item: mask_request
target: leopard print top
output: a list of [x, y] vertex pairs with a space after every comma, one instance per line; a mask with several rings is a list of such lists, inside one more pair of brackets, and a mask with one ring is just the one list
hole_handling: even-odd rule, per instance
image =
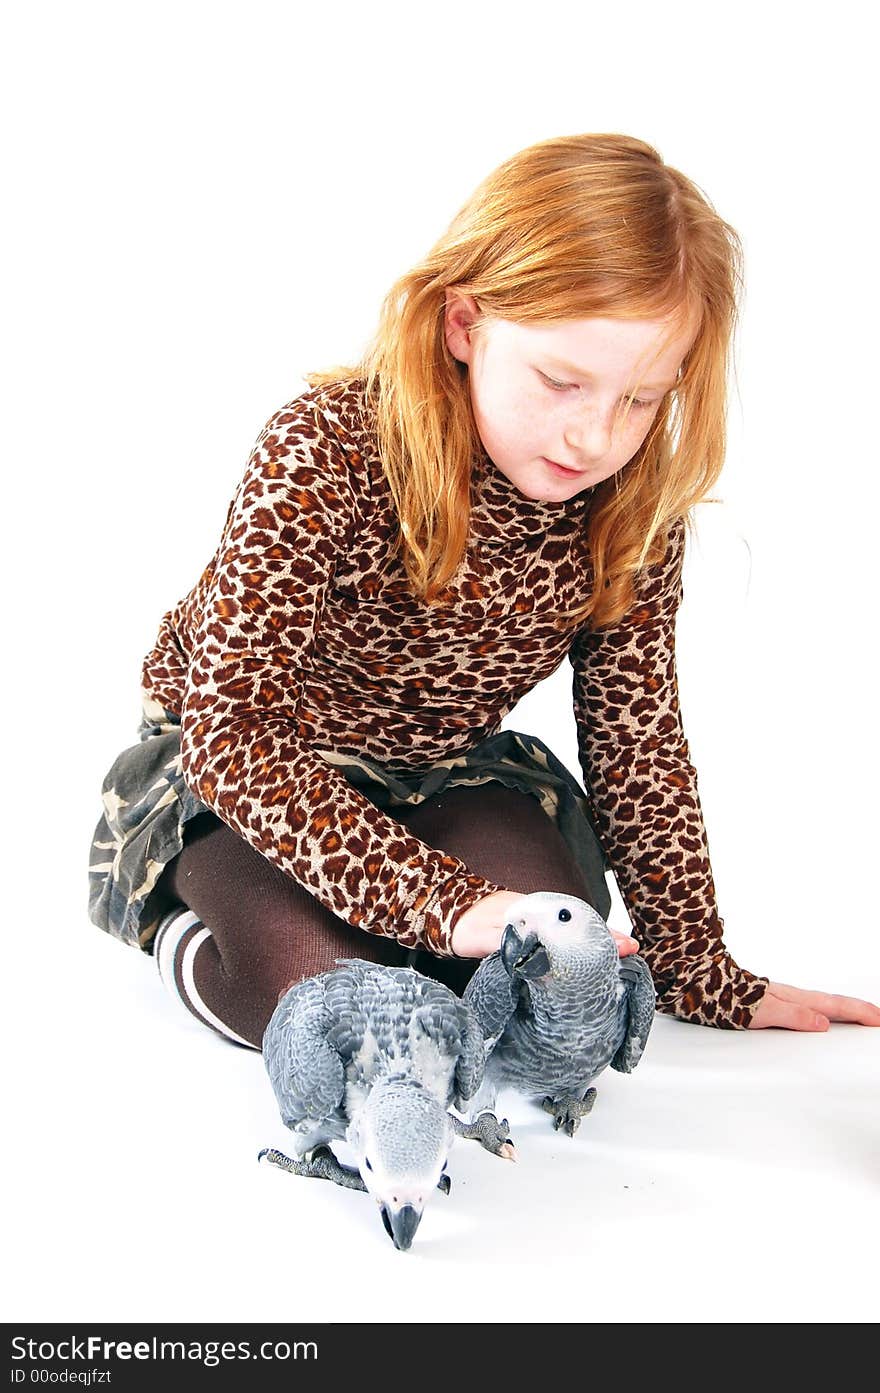
[[676, 525], [664, 563], [642, 572], [638, 602], [617, 626], [595, 633], [554, 627], [549, 616], [579, 603], [591, 578], [585, 535], [589, 491], [561, 504], [533, 501], [522, 496], [481, 449], [473, 460], [469, 548], [438, 609], [413, 597], [395, 547], [397, 516], [377, 450], [363, 381], [312, 387], [274, 413], [259, 436], [229, 510], [217, 551], [193, 589], [165, 617], [143, 666], [144, 710], [180, 714], [183, 777], [199, 798], [239, 834], [346, 922], [448, 956], [455, 917], [500, 886], [471, 872], [459, 859], [424, 844], [358, 792], [325, 758], [325, 752], [362, 754], [400, 771], [416, 769], [463, 751], [495, 731], [519, 699], [569, 657], [580, 760], [593, 818], [656, 983], [659, 1008], [686, 1019], [734, 1028], [747, 1026], [767, 983], [736, 966], [724, 948], [696, 781], [679, 715], [674, 653], [674, 619], [680, 598], [685, 525]]

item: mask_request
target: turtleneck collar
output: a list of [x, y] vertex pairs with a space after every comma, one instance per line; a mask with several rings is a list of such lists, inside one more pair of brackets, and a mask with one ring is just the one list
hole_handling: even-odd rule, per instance
[[482, 447], [476, 451], [472, 463], [470, 532], [481, 546], [494, 545], [502, 546], [514, 541], [538, 539], [564, 520], [574, 521], [580, 527], [584, 522], [592, 490], [585, 491], [571, 499], [558, 502], [535, 501], [525, 497], [497, 467]]
[[[565, 520], [570, 520], [579, 532], [583, 529], [593, 492], [590, 488], [571, 499], [555, 503], [535, 501], [525, 497], [497, 467], [480, 442], [472, 456], [470, 534], [479, 547], [501, 547], [513, 542], [538, 541]], [[366, 399], [364, 378], [345, 382], [343, 389], [355, 405], [367, 430], [367, 438], [373, 447], [375, 443], [375, 409]], [[376, 467], [381, 473], [382, 467], [377, 448], [375, 454]]]

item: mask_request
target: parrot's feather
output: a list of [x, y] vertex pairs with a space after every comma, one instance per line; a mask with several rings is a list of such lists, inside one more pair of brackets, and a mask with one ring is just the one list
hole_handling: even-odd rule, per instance
[[323, 985], [318, 979], [307, 979], [288, 991], [279, 1003], [264, 1035], [263, 1055], [285, 1125], [292, 1127], [307, 1118], [320, 1119], [327, 1117], [341, 1105], [344, 1088], [344, 1070], [340, 1055], [327, 1040], [327, 1030], [332, 1020], [325, 999]]
[[620, 960], [619, 973], [624, 989], [621, 999], [621, 1016], [625, 1021], [622, 1041], [610, 1064], [618, 1072], [629, 1073], [635, 1068], [641, 1058], [654, 1017], [656, 995], [650, 970], [638, 954], [630, 954]]
[[262, 1039], [264, 1059], [284, 1121], [291, 1128], [304, 1121], [333, 1123], [332, 1135], [342, 1135], [349, 1111], [363, 1102], [376, 1078], [397, 1072], [419, 1076], [445, 1107], [472, 1096], [482, 1079], [485, 1057], [482, 1032], [474, 1011], [448, 987], [409, 968], [388, 967], [360, 959], [337, 959], [335, 969], [297, 983], [281, 998]]
[[521, 995], [521, 989], [515, 985], [503, 964], [500, 953], [496, 952], [483, 959], [478, 970], [470, 979], [463, 994], [463, 999], [474, 1011], [481, 1027], [487, 1050], [492, 1049], [514, 1014]]

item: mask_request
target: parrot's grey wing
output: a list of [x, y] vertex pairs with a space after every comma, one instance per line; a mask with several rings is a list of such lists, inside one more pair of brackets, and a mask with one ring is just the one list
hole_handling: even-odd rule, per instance
[[458, 1012], [461, 1037], [461, 1050], [455, 1073], [455, 1106], [460, 1108], [463, 1103], [474, 1095], [482, 1082], [485, 1067], [486, 1049], [484, 1034], [477, 1015], [473, 1007], [463, 1000], [458, 1000]]
[[514, 1014], [519, 1000], [519, 992], [504, 966], [499, 951], [484, 958], [466, 986], [462, 999], [473, 1009], [482, 1031], [487, 1052], [492, 1049]]
[[656, 995], [650, 970], [639, 953], [633, 953], [620, 960], [619, 973], [623, 989], [620, 1001], [619, 1016], [622, 1033], [621, 1043], [611, 1061], [611, 1067], [620, 1072], [629, 1073], [635, 1068], [641, 1058], [650, 1030], [654, 1016]]
[[282, 998], [267, 1026], [263, 1039], [263, 1056], [284, 1123], [291, 1128], [306, 1118], [319, 1120], [330, 1117], [342, 1104], [345, 1081], [343, 1058], [327, 1037], [334, 1023], [334, 1016], [326, 1001], [323, 982], [314, 977], [293, 986]]
[[337, 960], [341, 965], [323, 978], [324, 995], [331, 1018], [327, 1031], [327, 1040], [336, 1051], [346, 1067], [360, 1057], [368, 1026], [367, 1011], [368, 985], [375, 974], [385, 971], [378, 964], [364, 960]]
[[416, 1000], [412, 1013], [412, 1025], [425, 1037], [450, 1069], [450, 1100], [457, 1105], [474, 1093], [482, 1080], [485, 1057], [484, 1037], [476, 1015], [447, 985], [422, 976], [416, 985]]

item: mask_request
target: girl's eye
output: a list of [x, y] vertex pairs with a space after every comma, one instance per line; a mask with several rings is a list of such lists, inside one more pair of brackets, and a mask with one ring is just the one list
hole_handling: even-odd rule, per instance
[[636, 411], [653, 411], [659, 406], [660, 401], [645, 400], [634, 398], [624, 399], [623, 406], [623, 410]]
[[[560, 382], [550, 377], [541, 371], [539, 374], [547, 386], [554, 391], [565, 391], [575, 389], [575, 384]], [[631, 398], [628, 402], [630, 409], [643, 410], [653, 408], [657, 403], [641, 399]]]
[[567, 390], [571, 384], [559, 382], [549, 377], [543, 373], [539, 373], [545, 383], [553, 390], [558, 391]]

